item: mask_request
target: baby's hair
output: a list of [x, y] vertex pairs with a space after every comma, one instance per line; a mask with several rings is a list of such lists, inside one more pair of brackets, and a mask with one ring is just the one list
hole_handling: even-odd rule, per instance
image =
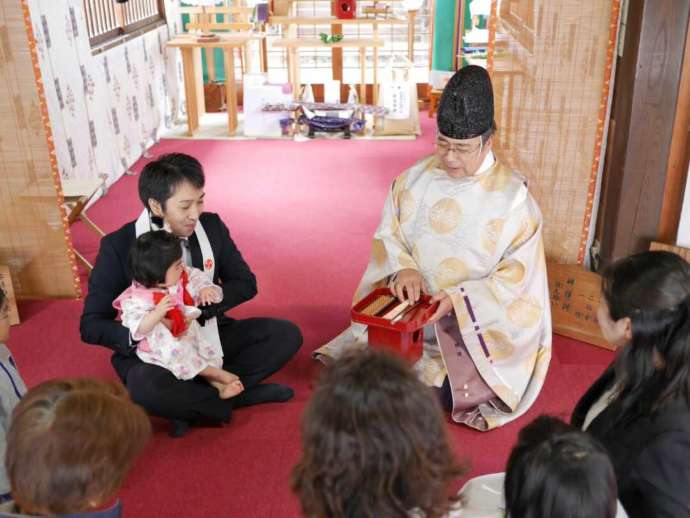
[[180, 240], [172, 234], [163, 230], [148, 232], [139, 236], [130, 250], [129, 259], [129, 266], [133, 279], [137, 282], [148, 288], [154, 287], [165, 282], [166, 271], [177, 261], [182, 257], [182, 252]]

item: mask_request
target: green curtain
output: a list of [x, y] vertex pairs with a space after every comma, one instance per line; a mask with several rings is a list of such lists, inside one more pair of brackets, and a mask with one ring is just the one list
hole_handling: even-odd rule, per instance
[[458, 0], [436, 0], [434, 22], [434, 35], [432, 61], [432, 69], [436, 70], [453, 71], [453, 58], [454, 38], [456, 18], [456, 13], [458, 6]]

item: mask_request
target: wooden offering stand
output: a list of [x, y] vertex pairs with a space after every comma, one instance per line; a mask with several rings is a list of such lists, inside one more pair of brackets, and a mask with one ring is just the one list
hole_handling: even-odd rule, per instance
[[419, 301], [411, 306], [409, 302], [400, 302], [388, 288], [378, 288], [365, 297], [352, 308], [351, 317], [353, 321], [364, 324], [368, 326], [368, 342], [371, 347], [376, 347], [395, 352], [413, 363], [421, 358], [423, 350], [423, 328], [438, 307], [438, 303], [430, 304], [431, 297], [427, 295], [422, 295]]

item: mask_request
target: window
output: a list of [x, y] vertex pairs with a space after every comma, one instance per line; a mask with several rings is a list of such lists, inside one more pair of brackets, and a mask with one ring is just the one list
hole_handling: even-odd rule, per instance
[[159, 21], [164, 20], [164, 11], [163, 0], [128, 0], [122, 4], [114, 0], [83, 0], [86, 20], [91, 47], [100, 46], [109, 41], [122, 36], [157, 26]]
[[[414, 70], [414, 80], [419, 83], [429, 83], [429, 78], [431, 47], [431, 0], [425, 0], [416, 15], [414, 25], [414, 54], [413, 58]], [[380, 80], [382, 71], [389, 66], [398, 67], [402, 66], [401, 62], [393, 60], [395, 56], [408, 58], [408, 29], [407, 24], [380, 24], [379, 29], [379, 38], [384, 40], [385, 46], [380, 49], [378, 63]], [[356, 49], [345, 49], [343, 53], [343, 78], [346, 83], [358, 83], [360, 73], [359, 54]], [[348, 36], [366, 38], [373, 38], [373, 31], [370, 25], [344, 27], [344, 33]], [[400, 2], [391, 3], [393, 17], [400, 19], [407, 19], [407, 14]], [[367, 82], [373, 81], [373, 54], [369, 48], [366, 55], [367, 69]]]
[[[414, 52], [414, 79], [420, 83], [428, 83], [429, 77], [431, 46], [432, 8], [432, 0], [424, 0], [421, 8], [417, 13], [415, 21]], [[385, 46], [379, 50], [379, 81], [384, 68], [391, 63], [396, 67], [402, 66], [400, 62], [392, 61], [394, 55], [408, 57], [408, 39], [407, 24], [379, 24], [379, 37], [385, 41]], [[327, 49], [300, 49], [300, 77], [302, 83], [320, 83], [332, 79], [332, 50]], [[282, 38], [280, 27], [269, 27], [268, 42], [269, 79], [274, 82], [287, 81], [287, 54], [284, 48], [271, 48], [270, 41]], [[359, 52], [355, 49], [343, 49], [343, 84], [358, 84], [360, 80]], [[332, 17], [330, 2], [322, 0], [300, 0], [296, 6], [296, 15], [302, 17]], [[343, 24], [342, 29], [346, 37], [355, 38], [371, 38], [373, 34], [372, 26], [368, 24], [359, 25]], [[298, 25], [298, 37], [306, 39], [318, 39], [320, 33], [331, 34], [332, 26]], [[406, 19], [406, 13], [400, 1], [391, 1], [392, 17]], [[367, 51], [367, 82], [373, 81], [373, 54], [370, 47]], [[371, 0], [358, 0], [358, 10], [361, 4], [370, 5]]]

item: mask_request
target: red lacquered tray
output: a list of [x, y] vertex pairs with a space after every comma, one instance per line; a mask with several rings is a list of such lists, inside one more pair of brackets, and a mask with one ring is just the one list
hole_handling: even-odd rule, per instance
[[[430, 304], [431, 297], [427, 295], [422, 295], [419, 301], [403, 314], [401, 318], [394, 322], [381, 316], [388, 312], [399, 303], [389, 288], [378, 288], [365, 297], [352, 308], [351, 317], [353, 321], [367, 325], [369, 346], [378, 347], [393, 351], [414, 362], [421, 357], [423, 345], [423, 328], [438, 307], [438, 303]], [[392, 297], [391, 303], [385, 305], [374, 315], [364, 314], [363, 311], [381, 297]]]

